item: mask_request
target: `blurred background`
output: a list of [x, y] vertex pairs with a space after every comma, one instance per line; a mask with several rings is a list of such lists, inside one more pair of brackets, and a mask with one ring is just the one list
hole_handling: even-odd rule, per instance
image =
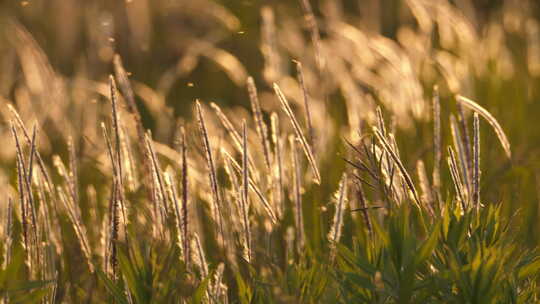
[[[324, 137], [356, 136], [354, 131], [365, 122], [373, 122], [374, 105], [381, 105], [395, 132], [402, 155], [412, 172], [417, 159], [424, 158], [430, 171], [432, 155], [431, 97], [434, 84], [440, 86], [443, 115], [445, 145], [451, 142], [447, 115], [455, 110], [454, 94], [461, 94], [477, 101], [497, 118], [510, 139], [513, 155], [511, 162], [506, 159], [494, 133], [486, 123], [482, 125], [483, 199], [494, 202], [509, 201], [504, 206], [507, 215], [514, 215], [519, 207], [518, 228], [533, 246], [537, 245], [539, 222], [538, 193], [540, 162], [540, 45], [540, 2], [523, 0], [332, 0], [310, 1], [311, 8], [305, 6], [305, 1], [197, 0], [128, 0], [122, 1], [25, 0], [0, 2], [0, 102], [14, 104], [26, 122], [37, 121], [41, 128], [40, 146], [44, 153], [63, 153], [67, 137], [74, 138], [83, 163], [92, 161], [99, 130], [96, 126], [108, 117], [107, 78], [112, 71], [112, 60], [115, 53], [120, 55], [133, 83], [145, 127], [151, 129], [157, 141], [172, 144], [178, 120], [189, 119], [196, 97], [205, 102], [212, 101], [236, 113], [244, 113], [250, 104], [245, 84], [248, 75], [253, 76], [259, 89], [265, 114], [279, 106], [271, 92], [271, 84], [278, 81], [297, 108], [301, 103], [301, 92], [297, 81], [294, 60], [303, 63], [306, 82], [316, 113], [327, 113], [332, 119], [317, 126], [321, 148], [329, 139]], [[14, 147], [4, 147], [0, 153], [2, 165], [8, 168], [14, 157]], [[8, 110], [3, 108], [1, 136], [8, 136]], [[320, 37], [314, 37], [314, 23]], [[309, 18], [311, 9], [315, 19]]]

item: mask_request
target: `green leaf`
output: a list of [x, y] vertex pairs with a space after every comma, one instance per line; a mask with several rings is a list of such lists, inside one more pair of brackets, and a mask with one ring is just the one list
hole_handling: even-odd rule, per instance
[[437, 245], [439, 238], [442, 223], [439, 221], [432, 230], [428, 238], [422, 245], [418, 251], [418, 252], [415, 258], [415, 264], [418, 265], [422, 263], [430, 256]]
[[201, 304], [205, 303], [205, 298], [208, 287], [210, 283], [210, 277], [211, 279], [214, 275], [215, 270], [212, 270], [208, 276], [202, 280], [200, 284], [196, 289], [192, 297], [192, 303], [195, 304]]
[[518, 272], [518, 278], [521, 280], [531, 276], [535, 276], [536, 277], [539, 275], [540, 271], [540, 258], [536, 257], [538, 258], [535, 259], [531, 262], [520, 268]]
[[128, 304], [128, 300], [121, 287], [119, 287], [116, 283], [109, 279], [105, 273], [99, 269], [97, 269], [96, 272], [98, 276], [105, 285], [106, 288], [116, 301], [121, 304]]

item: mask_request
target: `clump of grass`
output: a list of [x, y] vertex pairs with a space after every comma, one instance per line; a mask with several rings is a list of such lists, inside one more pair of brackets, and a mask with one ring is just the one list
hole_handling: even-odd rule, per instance
[[[307, 25], [305, 34], [301, 23], [266, 6], [262, 9], [264, 82], [257, 86], [237, 57], [219, 45], [230, 30], [240, 35], [239, 21], [222, 6], [212, 1], [182, 5], [185, 11], [202, 13], [217, 23], [204, 23], [200, 30], [223, 24], [225, 31], [189, 38], [190, 46], [177, 52], [183, 57], [157, 80], [156, 89], [134, 80], [110, 45], [103, 45], [104, 35], [91, 26], [89, 49], [96, 48], [115, 75], [90, 77], [61, 77], [23, 25], [12, 21], [7, 34], [20, 70], [15, 78], [0, 76], [0, 100], [14, 97], [0, 113], [13, 140], [0, 155], [0, 186], [7, 199], [0, 205], [1, 225], [0, 302], [5, 303], [507, 303], [533, 303], [539, 298], [540, 256], [521, 231], [528, 227], [505, 214], [513, 202], [497, 202], [488, 182], [499, 174], [493, 167], [498, 151], [481, 148], [479, 116], [484, 118], [495, 132], [507, 158], [518, 163], [524, 148], [512, 146], [497, 118], [506, 125], [506, 115], [490, 113], [493, 102], [482, 106], [458, 94], [471, 87], [471, 79], [484, 78], [482, 64], [491, 63], [495, 75], [505, 75], [516, 63], [506, 57], [503, 68], [490, 62], [499, 55], [471, 51], [471, 47], [499, 46], [488, 51], [507, 50], [496, 22], [485, 38], [476, 32], [463, 13], [447, 2], [405, 1], [419, 27], [399, 26], [395, 39], [348, 24], [348, 12], [339, 9], [338, 2], [325, 2], [321, 16], [308, 0], [299, 1]], [[179, 102], [186, 109], [193, 109], [193, 117], [174, 118], [167, 104], [177, 83], [195, 69], [200, 60], [209, 60], [219, 66], [242, 91], [250, 107], [222, 107], [204, 98]], [[144, 42], [145, 28], [133, 16], [162, 8], [158, 2], [146, 11], [144, 1], [126, 7], [133, 39]], [[283, 63], [295, 57], [296, 77], [288, 75]], [[454, 114], [443, 101], [455, 95], [459, 106]], [[430, 112], [423, 92], [434, 84]], [[469, 131], [468, 111], [472, 111], [472, 135]], [[4, 80], [11, 88], [4, 98]], [[504, 26], [511, 24], [512, 16], [506, 16]], [[32, 129], [27, 129], [28, 121], [37, 121]], [[167, 14], [178, 14], [173, 4]], [[201, 84], [189, 82], [191, 90]]]

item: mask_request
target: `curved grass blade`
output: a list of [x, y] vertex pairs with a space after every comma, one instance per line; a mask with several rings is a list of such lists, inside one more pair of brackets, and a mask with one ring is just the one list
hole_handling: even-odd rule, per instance
[[460, 95], [456, 95], [456, 100], [468, 108], [476, 112], [482, 116], [491, 126], [494, 130], [508, 158], [511, 159], [511, 152], [510, 145], [509, 141], [502, 128], [498, 122], [486, 109], [482, 107], [472, 100], [467, 98]]
[[321, 184], [321, 177], [318, 169], [316, 165], [312, 150], [309, 145], [291, 108], [286, 98], [279, 87], [275, 82], [273, 87], [276, 94], [281, 103], [284, 110], [289, 117], [294, 128], [296, 136], [299, 140], [302, 147], [314, 174], [316, 184]]

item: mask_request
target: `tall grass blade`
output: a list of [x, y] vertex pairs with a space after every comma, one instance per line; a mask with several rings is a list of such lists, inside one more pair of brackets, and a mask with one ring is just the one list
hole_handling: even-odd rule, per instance
[[296, 136], [298, 139], [306, 156], [311, 167], [314, 175], [315, 183], [320, 184], [321, 182], [321, 177], [315, 161], [315, 159], [312, 150], [307, 141], [295, 116], [286, 98], [279, 87], [275, 82], [273, 87], [276, 94], [281, 103], [282, 107], [289, 118], [292, 124], [295, 131]]
[[504, 150], [507, 157], [511, 160], [511, 151], [510, 144], [502, 128], [498, 122], [486, 109], [482, 107], [478, 104], [470, 99], [467, 98], [460, 95], [456, 96], [457, 101], [461, 103], [468, 108], [478, 113], [488, 122], [495, 132]]
[[198, 123], [204, 147], [205, 155], [209, 177], [213, 200], [214, 208], [214, 218], [217, 222], [218, 226], [217, 227], [220, 237], [220, 244], [223, 244], [224, 240], [223, 225], [222, 221], [221, 208], [221, 197], [219, 191], [217, 178], [216, 169], [213, 156], [212, 151], [209, 140], [208, 133], [204, 119], [202, 108], [199, 101], [197, 99], [196, 104], [196, 110]]

